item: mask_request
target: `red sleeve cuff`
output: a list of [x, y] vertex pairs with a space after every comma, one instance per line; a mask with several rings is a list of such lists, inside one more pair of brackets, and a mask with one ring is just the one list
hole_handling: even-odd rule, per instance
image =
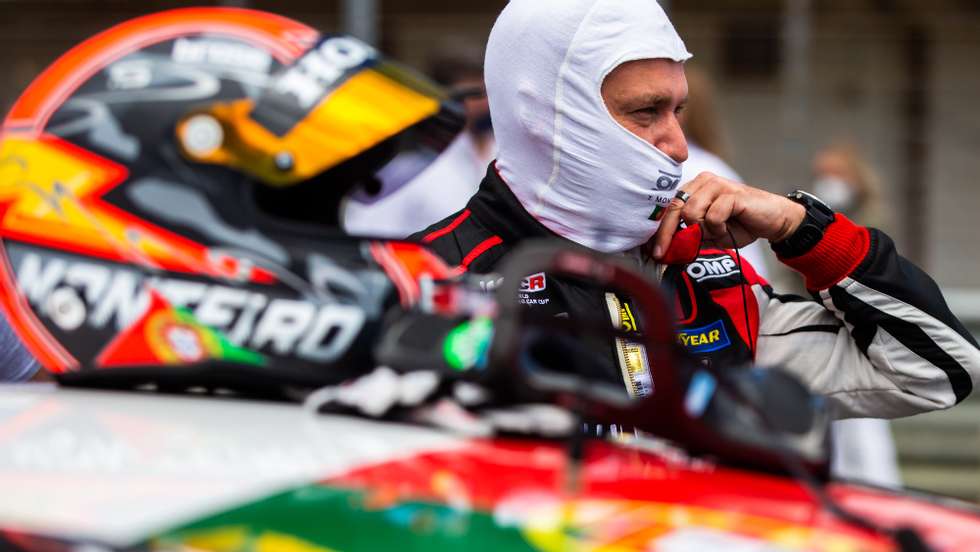
[[801, 256], [789, 258], [779, 257], [780, 261], [799, 272], [804, 276], [807, 289], [813, 291], [828, 289], [848, 276], [865, 259], [870, 247], [870, 235], [866, 227], [857, 225], [838, 212], [834, 221], [826, 229], [822, 240], [815, 245], [809, 252]]

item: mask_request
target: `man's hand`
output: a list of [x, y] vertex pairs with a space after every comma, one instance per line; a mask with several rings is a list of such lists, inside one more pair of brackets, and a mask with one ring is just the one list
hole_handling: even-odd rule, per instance
[[659, 260], [667, 250], [681, 220], [689, 224], [701, 224], [705, 242], [721, 248], [744, 247], [761, 237], [775, 243], [790, 237], [803, 221], [805, 214], [804, 207], [784, 197], [732, 181], [707, 172], [703, 172], [682, 188], [690, 196], [686, 203], [674, 198], [662, 219], [658, 230], [652, 239], [654, 258]]

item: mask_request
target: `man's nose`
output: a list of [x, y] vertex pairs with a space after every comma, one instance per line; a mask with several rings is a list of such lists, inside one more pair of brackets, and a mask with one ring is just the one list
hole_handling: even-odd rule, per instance
[[688, 156], [687, 142], [680, 125], [676, 117], [671, 117], [671, 122], [659, 141], [655, 145], [664, 153], [678, 163], [682, 163], [687, 160]]

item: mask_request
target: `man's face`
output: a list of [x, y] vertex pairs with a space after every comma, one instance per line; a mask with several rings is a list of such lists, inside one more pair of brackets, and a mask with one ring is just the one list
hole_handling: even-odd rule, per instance
[[817, 153], [813, 161], [812, 171], [815, 178], [827, 177], [835, 177], [850, 182], [857, 180], [857, 176], [854, 171], [853, 164], [844, 154], [834, 150], [825, 150]]
[[632, 133], [659, 149], [680, 164], [688, 158], [687, 146], [678, 117], [687, 100], [688, 90], [683, 64], [665, 59], [647, 59], [628, 62], [619, 66], [608, 75], [602, 84], [601, 93], [608, 110], [615, 120]]

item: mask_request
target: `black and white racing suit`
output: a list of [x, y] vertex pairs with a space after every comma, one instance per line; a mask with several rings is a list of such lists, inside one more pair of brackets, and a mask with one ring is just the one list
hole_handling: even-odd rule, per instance
[[[898, 254], [891, 239], [879, 230], [860, 227], [839, 214], [820, 243], [803, 256], [780, 260], [803, 274], [812, 298], [779, 294], [744, 261], [738, 263], [732, 251], [701, 248], [694, 263], [666, 266], [661, 283], [674, 294], [679, 342], [699, 360], [725, 366], [755, 361], [758, 365], [778, 365], [796, 375], [814, 391], [828, 398], [836, 417], [897, 417], [951, 407], [968, 397], [980, 375], [980, 350], [976, 341], [952, 314], [935, 282], [919, 268]], [[492, 167], [465, 209], [413, 236], [436, 251], [459, 272], [492, 273], [502, 258], [522, 240], [537, 237], [560, 239], [528, 214]], [[547, 315], [579, 317], [610, 314], [615, 321], [615, 300], [606, 292], [542, 274], [526, 281], [518, 301]], [[622, 358], [606, 374], [619, 382], [627, 375]]]

